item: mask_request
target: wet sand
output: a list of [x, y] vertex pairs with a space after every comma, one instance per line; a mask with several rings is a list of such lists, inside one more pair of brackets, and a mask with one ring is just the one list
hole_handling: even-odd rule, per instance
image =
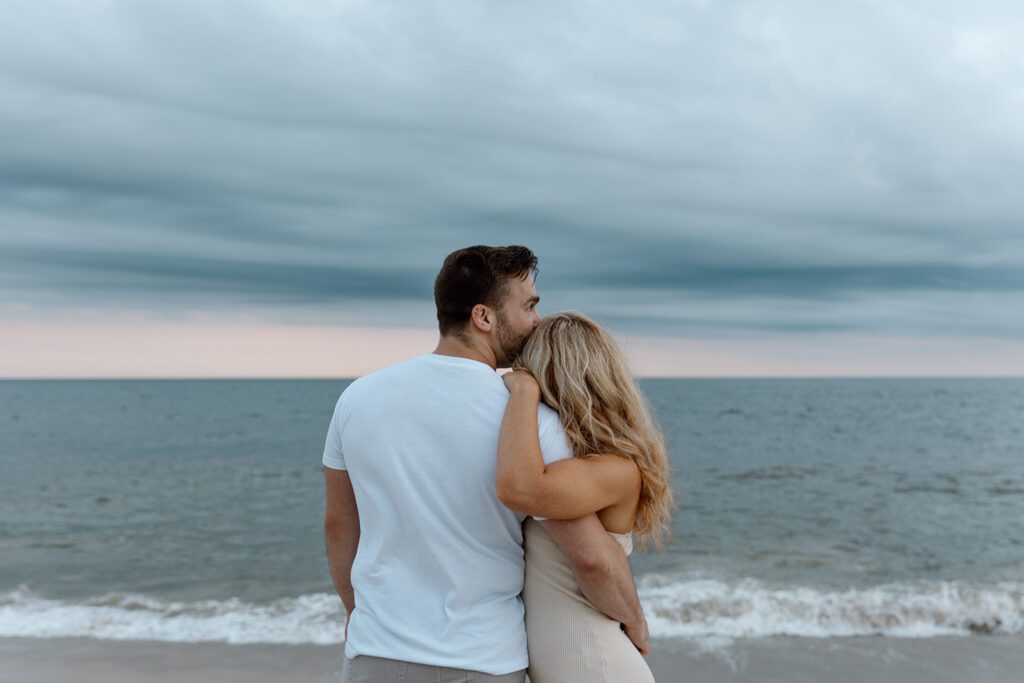
[[[734, 641], [731, 645], [710, 650], [687, 641], [655, 641], [648, 661], [658, 682], [738, 683], [743, 682], [790, 683], [888, 683], [1003, 683], [1018, 679], [1024, 669], [1024, 638], [1017, 636], [976, 636], [921, 639], [861, 638], [825, 639], [776, 638]], [[81, 638], [40, 639], [0, 638], [0, 683], [204, 683], [215, 680], [224, 683], [320, 683], [340, 680], [342, 645], [230, 645], [219, 643], [175, 643], [148, 641], [105, 641]]]

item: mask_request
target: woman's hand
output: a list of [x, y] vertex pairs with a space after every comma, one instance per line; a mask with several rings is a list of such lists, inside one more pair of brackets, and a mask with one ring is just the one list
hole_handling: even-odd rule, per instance
[[650, 654], [649, 636], [648, 627], [645, 617], [641, 617], [640, 622], [629, 626], [623, 624], [622, 629], [643, 657]]
[[524, 370], [517, 370], [506, 373], [501, 377], [511, 394], [525, 392], [538, 398], [540, 397], [540, 388], [536, 379], [528, 372]]

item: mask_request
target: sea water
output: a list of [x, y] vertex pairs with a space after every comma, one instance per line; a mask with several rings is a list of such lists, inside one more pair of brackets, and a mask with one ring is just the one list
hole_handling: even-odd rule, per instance
[[[634, 570], [653, 636], [666, 638], [879, 635], [898, 637], [1024, 633], [1024, 379], [703, 379], [641, 381], [669, 443], [678, 505], [668, 548], [633, 555]], [[322, 537], [323, 485], [320, 461], [328, 422], [345, 380], [300, 381], [142, 380], [134, 381], [0, 381], [0, 636], [66, 637], [236, 642], [335, 643], [342, 640], [343, 611], [330, 581]]]

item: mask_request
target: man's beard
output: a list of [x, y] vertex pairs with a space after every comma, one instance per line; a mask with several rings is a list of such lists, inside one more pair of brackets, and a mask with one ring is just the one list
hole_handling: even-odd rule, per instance
[[497, 336], [498, 350], [502, 356], [496, 359], [498, 367], [511, 367], [518, 359], [529, 338], [529, 334], [520, 336], [515, 334], [505, 317], [499, 312], [497, 316], [498, 329], [497, 330]]

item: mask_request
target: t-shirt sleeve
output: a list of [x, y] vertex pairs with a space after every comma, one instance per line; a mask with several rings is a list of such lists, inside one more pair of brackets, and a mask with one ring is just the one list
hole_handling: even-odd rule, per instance
[[[571, 445], [556, 412], [543, 404], [539, 404], [539, 437], [542, 454], [545, 464], [548, 465], [561, 459], [573, 457]], [[533, 516], [537, 521], [544, 521], [545, 517]]]
[[572, 450], [568, 438], [556, 412], [545, 405], [540, 403], [538, 410], [539, 439], [543, 458], [546, 465], [565, 458], [572, 457]]
[[348, 470], [342, 449], [341, 428], [341, 415], [344, 404], [344, 393], [338, 400], [328, 430], [325, 442], [322, 464], [328, 468], [340, 470]]

